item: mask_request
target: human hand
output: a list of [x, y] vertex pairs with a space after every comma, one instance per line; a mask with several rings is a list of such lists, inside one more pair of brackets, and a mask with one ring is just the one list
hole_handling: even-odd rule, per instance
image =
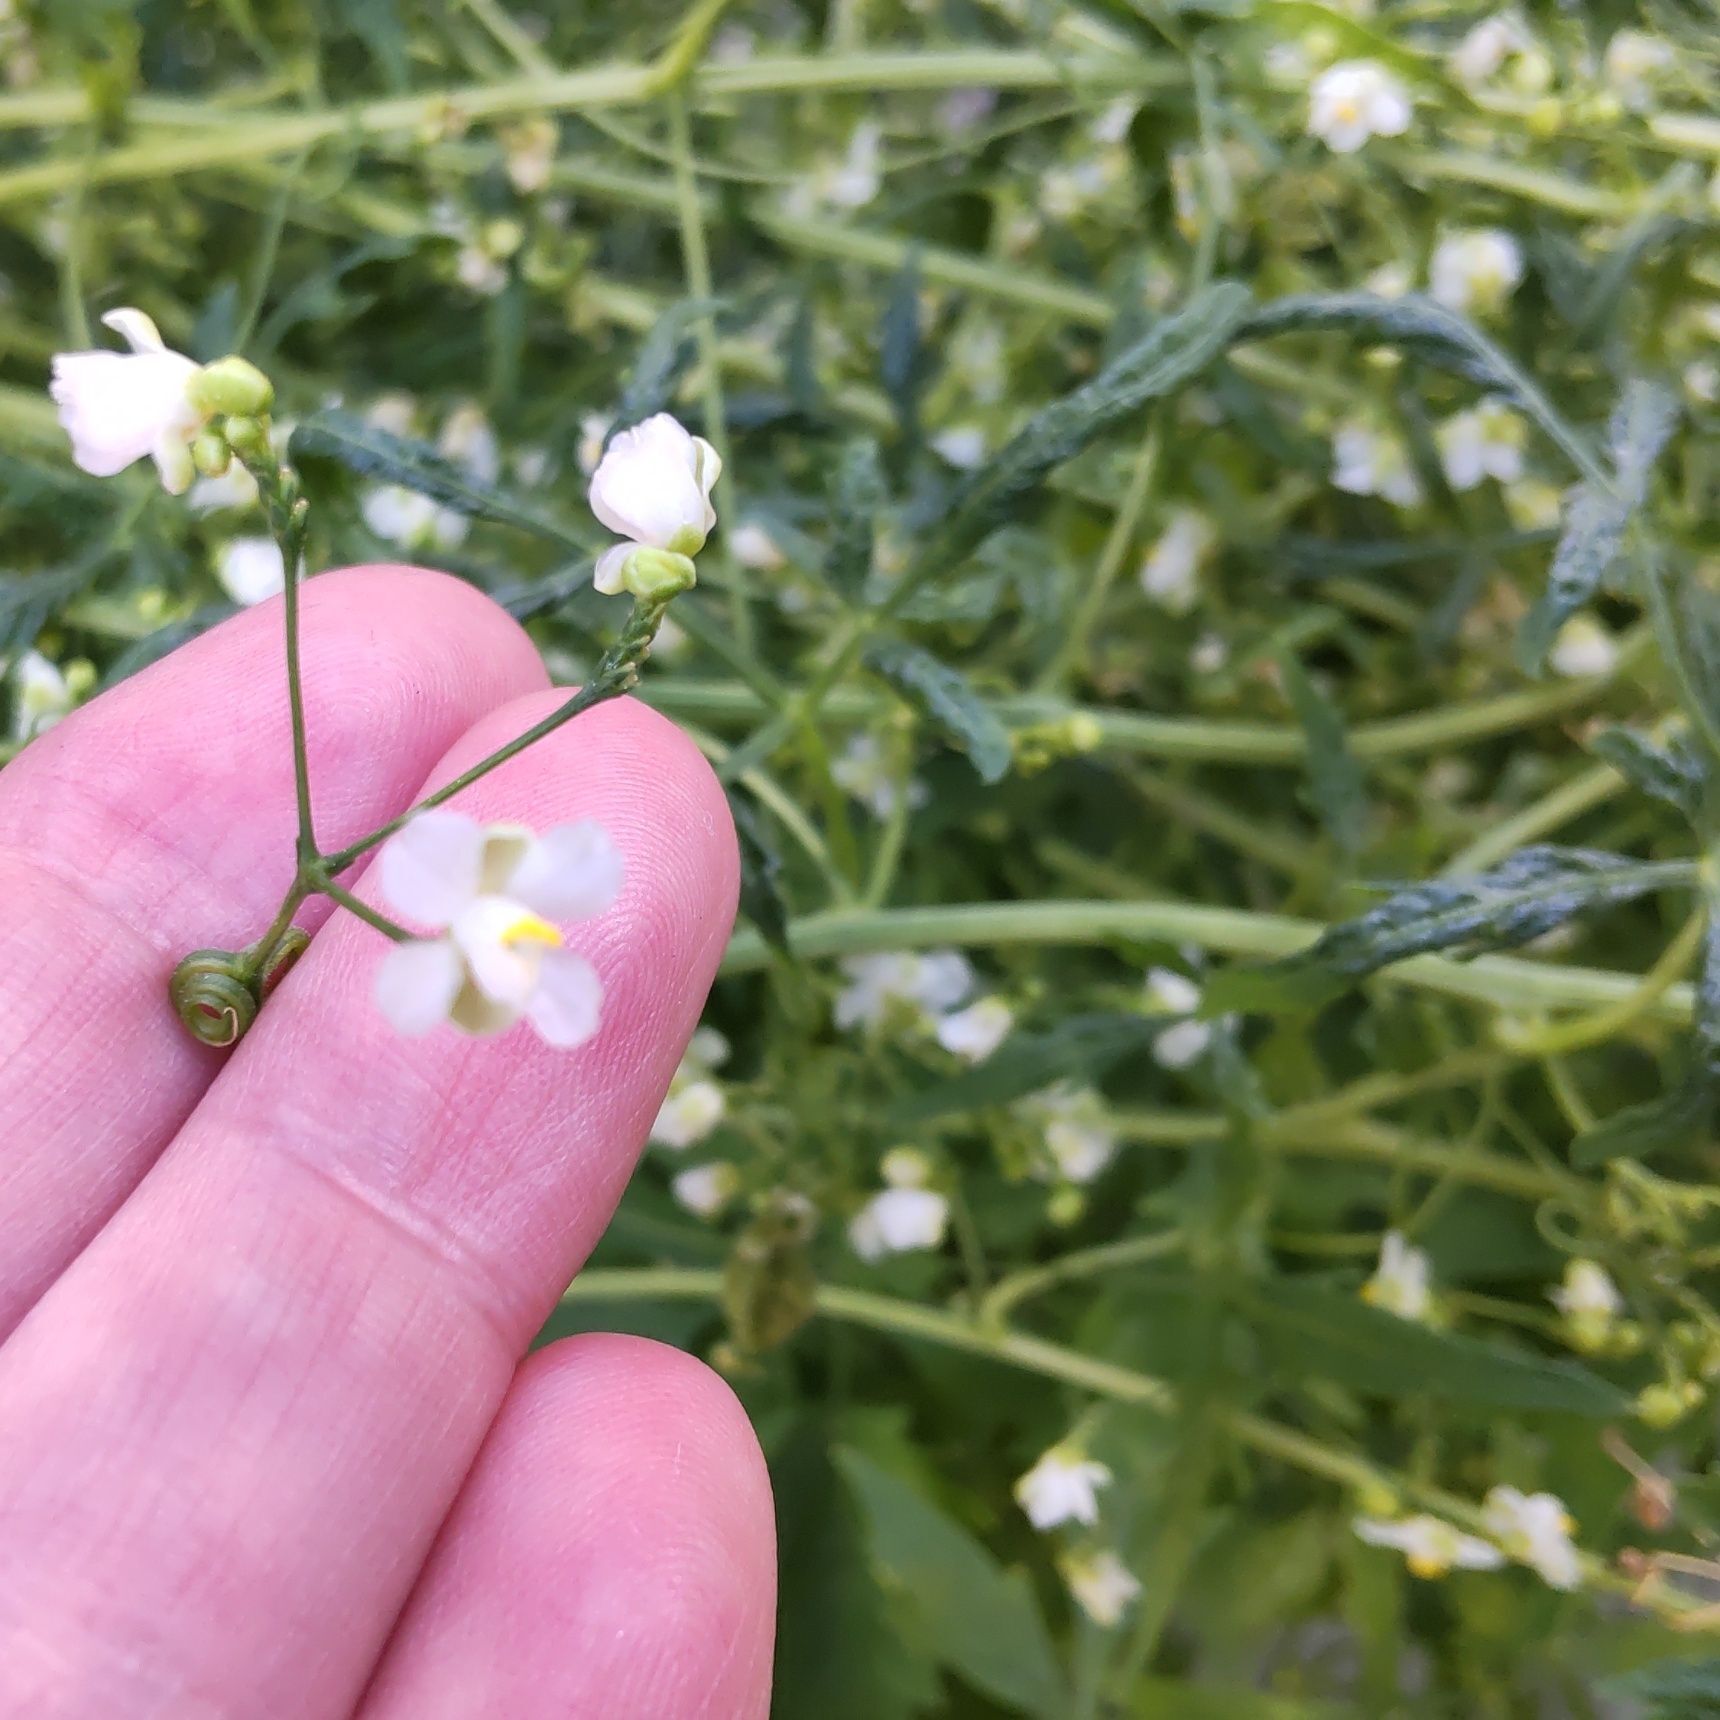
[[[33, 1720], [487, 1716], [748, 1717], [767, 1710], [775, 1559], [768, 1483], [752, 1431], [724, 1383], [683, 1353], [628, 1337], [574, 1337], [520, 1360], [545, 1315], [604, 1229], [704, 999], [732, 922], [737, 866], [724, 798], [697, 751], [663, 719], [627, 700], [600, 706], [486, 777], [457, 802], [477, 815], [535, 824], [595, 817], [623, 852], [627, 878], [617, 907], [574, 937], [605, 981], [604, 1026], [579, 1052], [553, 1052], [523, 1028], [492, 1040], [398, 1038], [373, 1006], [378, 936], [344, 913], [319, 934], [241, 1044], [225, 1057], [191, 1041], [168, 1006], [166, 976], [187, 947], [244, 944], [267, 920], [288, 880], [295, 814], [278, 612], [272, 603], [243, 614], [76, 713], [0, 775], [0, 1714]], [[502, 611], [456, 580], [399, 568], [320, 576], [304, 590], [306, 693], [319, 834], [330, 846], [357, 836], [553, 708], [538, 653]]]

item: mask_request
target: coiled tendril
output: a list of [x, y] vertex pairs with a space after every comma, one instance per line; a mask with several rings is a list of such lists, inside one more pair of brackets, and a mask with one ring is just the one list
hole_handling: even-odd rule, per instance
[[193, 951], [180, 961], [171, 976], [169, 990], [175, 1013], [188, 1032], [202, 1044], [225, 1049], [237, 1043], [253, 1024], [265, 993], [309, 945], [309, 935], [294, 926], [283, 935], [265, 962], [259, 963], [256, 945], [241, 951], [206, 949]]

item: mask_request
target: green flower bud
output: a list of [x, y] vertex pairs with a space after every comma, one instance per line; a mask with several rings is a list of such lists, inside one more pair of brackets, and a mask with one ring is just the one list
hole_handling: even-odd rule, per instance
[[219, 477], [229, 469], [232, 457], [232, 447], [222, 435], [210, 430], [206, 430], [196, 435], [191, 444], [192, 461], [199, 473], [206, 477]]
[[641, 545], [628, 556], [622, 570], [622, 587], [641, 602], [663, 603], [696, 584], [696, 568], [690, 556], [671, 550], [661, 550]]
[[255, 365], [236, 355], [230, 355], [199, 369], [187, 384], [187, 393], [194, 407], [205, 417], [228, 415], [259, 417], [266, 415], [273, 405], [274, 391], [271, 382]]
[[1669, 1428], [1681, 1420], [1691, 1407], [1680, 1387], [1667, 1383], [1660, 1383], [1646, 1388], [1638, 1394], [1635, 1406], [1637, 1418], [1649, 1427], [1658, 1430]]

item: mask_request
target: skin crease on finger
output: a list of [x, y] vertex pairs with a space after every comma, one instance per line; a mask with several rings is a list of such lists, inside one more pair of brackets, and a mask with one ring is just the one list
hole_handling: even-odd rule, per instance
[[534, 1355], [520, 1371], [386, 1654], [359, 1720], [462, 1720], [483, 1714], [535, 1720], [585, 1714], [611, 1720], [755, 1720], [768, 1706], [775, 1586], [769, 1482], [752, 1429], [729, 1387], [697, 1360], [646, 1339], [593, 1336], [568, 1339]]
[[[552, 1051], [523, 1030], [476, 1042], [442, 1029], [418, 1042], [395, 1036], [372, 1002], [379, 934], [337, 915], [286, 979], [191, 1120], [139, 1190], [0, 1352], [0, 1714], [273, 1717], [343, 1715], [356, 1700], [532, 1334], [605, 1225], [703, 1002], [733, 919], [738, 864], [722, 791], [694, 746], [656, 713], [623, 700], [600, 707], [486, 778], [459, 802], [476, 816], [548, 825], [587, 816], [607, 827], [628, 870], [617, 906], [568, 935], [606, 984], [604, 1027], [578, 1052]], [[443, 781], [555, 707], [548, 693], [493, 713], [438, 768]]]
[[[191, 1110], [223, 1060], [188, 1037], [165, 1002], [166, 979], [179, 956], [201, 945], [241, 946], [266, 924], [291, 876], [295, 803], [278, 601], [248, 610], [111, 691], [29, 747], [0, 777], [0, 1136], [8, 1144], [0, 1159], [0, 1334], [2, 1338], [130, 1191]], [[441, 574], [382, 566], [321, 575], [306, 585], [303, 623], [309, 739], [320, 835], [331, 844], [358, 836], [406, 804], [436, 760], [480, 715], [546, 682], [536, 648], [508, 615], [468, 585]], [[310, 902], [299, 922], [316, 925], [322, 904]]]

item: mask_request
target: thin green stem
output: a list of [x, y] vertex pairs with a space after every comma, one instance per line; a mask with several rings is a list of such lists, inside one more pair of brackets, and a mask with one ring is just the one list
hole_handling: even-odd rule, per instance
[[394, 942], [411, 942], [414, 934], [363, 901], [330, 879], [320, 878], [315, 886], [318, 891]]
[[982, 1325], [1001, 1325], [1011, 1311], [1023, 1301], [1066, 1283], [1163, 1258], [1183, 1248], [1185, 1239], [1179, 1230], [1128, 1238], [1065, 1254], [1043, 1265], [1013, 1272], [998, 1282], [980, 1304], [977, 1318]]
[[1602, 764], [1585, 770], [1509, 818], [1492, 824], [1442, 868], [1445, 876], [1460, 876], [1485, 870], [1525, 844], [1538, 841], [1582, 815], [1608, 802], [1626, 787], [1625, 779], [1610, 766]]

